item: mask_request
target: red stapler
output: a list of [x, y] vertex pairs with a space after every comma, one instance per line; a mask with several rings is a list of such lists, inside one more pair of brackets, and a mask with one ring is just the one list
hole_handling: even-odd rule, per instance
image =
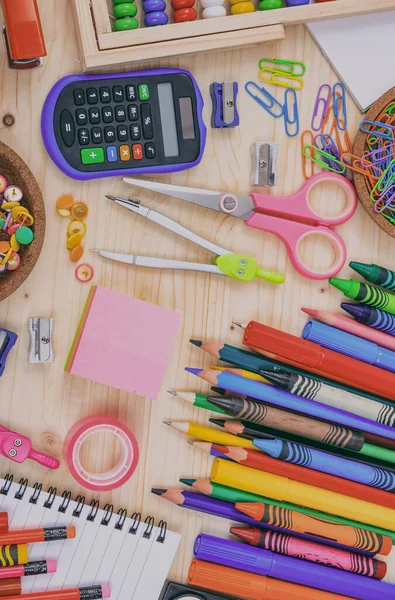
[[5, 26], [3, 32], [5, 40], [9, 63], [9, 67], [15, 69], [27, 69], [42, 65], [44, 56], [46, 56], [46, 50], [39, 13], [36, 0], [1, 0], [3, 8], [5, 22]]

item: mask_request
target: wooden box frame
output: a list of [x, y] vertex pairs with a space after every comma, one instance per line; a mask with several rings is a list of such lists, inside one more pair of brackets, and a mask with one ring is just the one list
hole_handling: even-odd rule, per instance
[[395, 0], [336, 0], [297, 7], [290, 7], [241, 15], [216, 18], [178, 24], [173, 23], [163, 26], [120, 32], [113, 31], [107, 0], [70, 0], [73, 6], [80, 48], [83, 71], [97, 71], [101, 69], [138, 62], [196, 53], [248, 47], [270, 41], [282, 40], [285, 36], [285, 26], [308, 23], [312, 21], [365, 14], [395, 9]]

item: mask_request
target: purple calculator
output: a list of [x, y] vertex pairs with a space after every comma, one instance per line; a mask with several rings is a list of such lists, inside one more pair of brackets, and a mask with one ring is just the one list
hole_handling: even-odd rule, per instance
[[82, 180], [112, 176], [173, 172], [190, 168], [200, 163], [205, 145], [206, 129], [202, 119], [203, 100], [195, 79], [188, 71], [177, 69], [157, 69], [106, 75], [70, 75], [59, 80], [48, 94], [43, 110], [41, 124], [43, 140], [47, 150], [54, 163], [69, 177]]

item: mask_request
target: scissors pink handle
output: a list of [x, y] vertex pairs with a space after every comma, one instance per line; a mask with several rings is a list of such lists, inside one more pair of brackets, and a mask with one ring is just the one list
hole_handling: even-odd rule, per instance
[[[343, 176], [332, 173], [319, 173], [310, 178], [295, 194], [285, 197], [269, 196], [255, 193], [251, 194], [257, 212], [245, 222], [249, 226], [273, 233], [279, 237], [285, 244], [294, 267], [302, 274], [307, 277], [318, 280], [325, 279], [335, 276], [343, 267], [346, 259], [346, 248], [344, 242], [338, 234], [326, 226], [331, 225], [336, 225], [346, 222], [355, 212], [357, 205], [357, 198], [355, 190], [351, 183]], [[311, 190], [317, 185], [326, 181], [338, 184], [346, 194], [346, 204], [341, 213], [332, 217], [323, 217], [313, 210], [309, 201]], [[310, 268], [303, 262], [300, 252], [300, 243], [309, 236], [321, 235], [329, 240], [334, 250], [335, 255], [334, 262], [327, 271], [317, 271]]]

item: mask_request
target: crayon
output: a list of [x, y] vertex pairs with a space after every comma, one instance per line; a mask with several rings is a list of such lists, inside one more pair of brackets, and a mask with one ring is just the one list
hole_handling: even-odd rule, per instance
[[272, 373], [265, 372], [267, 377], [271, 380], [272, 384], [290, 393], [344, 410], [374, 421], [391, 427], [395, 427], [395, 406], [391, 407], [387, 405], [365, 399], [345, 391], [322, 383], [310, 377], [293, 373], [287, 370], [282, 370]]
[[26, 544], [14, 545], [0, 546], [0, 567], [4, 567], [25, 564], [28, 562], [28, 548]]
[[[303, 312], [323, 323], [375, 343], [390, 350], [395, 351], [395, 339], [383, 332], [388, 321], [392, 319], [395, 326], [395, 319], [392, 315], [365, 305], [361, 305], [341, 303], [341, 307], [345, 310], [344, 305], [358, 308], [363, 312], [365, 308], [371, 315], [370, 311], [376, 311], [386, 316], [378, 321], [380, 322], [384, 321], [383, 331], [378, 331], [379, 327], [375, 329], [367, 325], [340, 314], [327, 311], [314, 310], [303, 307], [301, 309]], [[352, 312], [350, 313], [353, 317]]]
[[174, 396], [179, 397], [189, 402], [196, 407], [202, 408], [223, 414], [226, 414], [220, 409], [219, 409], [209, 402], [208, 397], [201, 394], [188, 392], [182, 392], [171, 390], [167, 390], [170, 394]]
[[[208, 353], [212, 356], [222, 361], [255, 373], [260, 373], [261, 370], [273, 371], [284, 368], [284, 361], [280, 358], [277, 360], [241, 349], [230, 345], [190, 339], [190, 342]], [[316, 377], [319, 381], [341, 388], [361, 396], [378, 401], [387, 402], [387, 399], [371, 393], [364, 389], [358, 389], [347, 384], [338, 381], [334, 381], [332, 377], [327, 378], [317, 374]], [[302, 366], [297, 366], [288, 365], [287, 368], [291, 371], [300, 374], [311, 375], [308, 368], [307, 370]]]
[[[248, 467], [289, 478], [302, 483], [306, 483], [324, 489], [331, 490], [335, 490], [339, 493], [353, 497], [390, 508], [394, 508], [395, 504], [394, 497], [388, 493], [375, 488], [368, 488], [364, 485], [326, 473], [311, 470], [302, 466], [288, 462], [279, 461], [258, 451], [245, 448], [213, 445], [213, 449], [217, 458], [224, 458]], [[282, 469], [286, 464], [290, 469]]]
[[187, 435], [203, 441], [211, 442], [223, 445], [238, 445], [242, 447], [246, 446], [250, 448], [254, 448], [252, 441], [238, 438], [230, 434], [196, 424], [192, 423], [187, 423], [163, 421], [163, 423]]
[[327, 444], [357, 451], [364, 446], [364, 438], [362, 434], [353, 430], [323, 421], [316, 420], [305, 416], [273, 407], [265, 403], [247, 399], [243, 399], [236, 396], [214, 398], [210, 400], [214, 405], [224, 410], [227, 415], [260, 424], [280, 430], [292, 433]]
[[382, 310], [391, 314], [395, 314], [395, 295], [379, 288], [350, 279], [349, 280], [336, 278], [329, 279], [329, 283], [342, 292], [346, 297]]
[[303, 330], [302, 335], [303, 339], [313, 342], [321, 346], [366, 363], [391, 372], [395, 373], [395, 352], [379, 346], [375, 343], [370, 341], [319, 322], [310, 320], [306, 324]]
[[236, 598], [250, 600], [350, 600], [346, 596], [334, 594], [276, 579], [269, 578], [251, 573], [195, 559], [191, 564], [188, 575], [188, 584], [224, 594], [230, 594]]
[[57, 568], [57, 560], [42, 560], [27, 563], [23, 565], [19, 565], [3, 567], [0, 567], [0, 580], [8, 578], [22, 577], [27, 576], [33, 576], [50, 573], [55, 573]]
[[395, 349], [395, 340], [391, 337], [387, 336], [395, 336], [395, 316], [370, 306], [343, 302], [341, 304], [341, 308], [353, 317], [359, 323], [379, 331], [378, 333], [383, 332], [383, 335], [386, 334], [386, 341], [382, 341], [382, 345], [390, 348], [391, 349]]
[[381, 580], [385, 577], [387, 570], [387, 564], [383, 561], [337, 548], [330, 547], [325, 545], [296, 538], [292, 536], [273, 532], [268, 532], [255, 528], [247, 528], [233, 527], [229, 530], [232, 534], [250, 545], [276, 553], [316, 563], [330, 567]]
[[251, 440], [255, 438], [264, 439], [274, 439], [276, 438], [297, 443], [306, 444], [310, 446], [327, 452], [333, 454], [382, 468], [388, 468], [395, 469], [390, 463], [394, 463], [394, 451], [383, 447], [365, 443], [363, 447], [358, 453], [340, 448], [322, 444], [313, 440], [304, 438], [300, 436], [265, 427], [255, 423], [242, 420], [230, 419], [221, 419], [209, 418], [209, 422], [223, 428], [228, 432], [239, 437]]
[[301, 366], [315, 374], [326, 376], [340, 382], [350, 384], [357, 388], [365, 390], [391, 400], [395, 400], [395, 388], [393, 375], [376, 367], [362, 363], [356, 359], [350, 358], [328, 349], [263, 324], [251, 321], [248, 325], [244, 333], [243, 343], [259, 352], [267, 352], [274, 357], [279, 357], [282, 361], [297, 367]]
[[360, 275], [367, 281], [374, 284], [387, 289], [391, 291], [395, 291], [395, 272], [389, 269], [373, 264], [368, 264], [352, 261], [349, 264], [350, 268], [357, 272]]
[[[306, 398], [297, 397], [283, 390], [258, 382], [246, 379], [230, 373], [216, 371], [208, 369], [196, 369], [186, 368], [186, 370], [207, 381], [212, 385], [217, 385], [237, 394], [244, 394], [249, 397], [266, 402], [285, 409], [302, 413], [319, 419], [326, 420], [361, 431], [372, 433], [378, 436], [395, 440], [395, 429], [333, 407], [322, 404]], [[363, 365], [366, 369], [375, 368], [368, 365]], [[386, 376], [387, 372], [377, 369]]]
[[[266, 440], [256, 439], [253, 444], [262, 451], [274, 458], [324, 473], [330, 474], [334, 476], [359, 483], [366, 486], [378, 488], [393, 493], [395, 492], [395, 473], [345, 459], [341, 457], [335, 456], [307, 446], [279, 440]], [[395, 497], [394, 499], [394, 509], [395, 507]]]
[[[20, 600], [99, 600], [111, 597], [111, 592], [110, 585], [98, 585], [94, 586], [58, 590], [40, 591], [23, 594]], [[13, 594], [9, 596], [4, 596], [3, 600], [17, 600]]]
[[261, 575], [288, 581], [334, 593], [343, 593], [353, 598], [368, 600], [393, 600], [395, 596], [395, 586], [391, 584], [371, 578], [347, 572], [329, 568], [318, 564], [310, 563], [307, 569], [305, 563], [300, 560], [251, 546], [247, 546], [235, 541], [204, 534], [199, 534], [196, 539], [194, 547], [195, 558], [229, 567], [236, 568]]
[[290, 479], [249, 468], [217, 457], [214, 462], [211, 473], [211, 480], [216, 483], [239, 489], [274, 499], [308, 507], [326, 513], [340, 516], [385, 529], [392, 530], [395, 526], [395, 510], [343, 495], [337, 492], [322, 489], [306, 484], [294, 481]]
[[53, 527], [19, 530], [11, 530], [6, 533], [0, 534], [0, 546], [4, 546], [10, 544], [25, 544], [37, 542], [46, 542], [76, 538], [76, 530], [74, 526], [68, 526], [66, 527]]

